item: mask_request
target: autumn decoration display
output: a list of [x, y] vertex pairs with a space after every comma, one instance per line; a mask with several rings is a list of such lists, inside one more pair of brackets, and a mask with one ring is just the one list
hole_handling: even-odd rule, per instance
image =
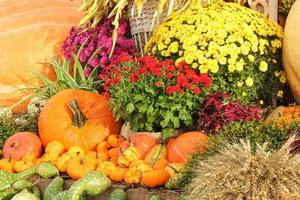
[[[130, 200], [142, 200], [255, 199], [300, 199], [300, 140], [299, 71], [299, 36], [297, 39], [300, 0], [283, 0], [279, 2], [279, 12], [287, 16], [286, 26], [282, 27], [262, 14], [251, 9], [253, 2], [242, 0], [169, 1], [151, 0], [119, 0], [113, 1], [91, 0], [59, 0], [0, 0], [0, 200], [83, 200], [87, 199]], [[263, 4], [264, 10], [271, 17], [277, 15], [270, 10], [275, 2], [270, 0], [268, 8]], [[146, 28], [149, 32], [134, 33], [139, 27]], [[139, 24], [132, 23], [132, 16], [138, 17]], [[157, 28], [150, 31], [149, 20], [153, 22], [152, 26]], [[136, 50], [144, 48], [141, 56]]]

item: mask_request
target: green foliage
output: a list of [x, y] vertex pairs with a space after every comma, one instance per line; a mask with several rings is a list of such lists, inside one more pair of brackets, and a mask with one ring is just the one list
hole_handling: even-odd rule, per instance
[[74, 61], [73, 71], [72, 75], [69, 73], [71, 69], [70, 61], [64, 60], [62, 64], [59, 59], [52, 59], [50, 63], [55, 71], [57, 79], [56, 81], [52, 81], [42, 74], [38, 72], [33, 72], [45, 85], [41, 87], [34, 88], [41, 99], [48, 99], [52, 96], [65, 89], [78, 89], [97, 92], [97, 88], [100, 86], [100, 81], [96, 81], [97, 77], [96, 76], [96, 69], [94, 69], [90, 76], [86, 78], [84, 73], [84, 69], [81, 65], [80, 61], [79, 61], [77, 56], [73, 55]]
[[[24, 88], [24, 90], [32, 90], [35, 92], [23, 98], [20, 102], [29, 99], [33, 97], [38, 97], [43, 100], [44, 99], [48, 99], [64, 89], [77, 89], [91, 91], [96, 92], [101, 87], [101, 83], [97, 77], [97, 67], [92, 71], [89, 77], [86, 77], [84, 71], [88, 66], [88, 60], [83, 67], [79, 59], [79, 55], [82, 49], [82, 46], [78, 51], [77, 55], [73, 55], [73, 59], [74, 63], [72, 63], [68, 60], [64, 60], [61, 62], [59, 58], [51, 58], [50, 62], [45, 64], [51, 65], [56, 75], [56, 80], [54, 81], [50, 79], [43, 74], [39, 72], [35, 71], [32, 72], [37, 78], [43, 82], [44, 86], [39, 86], [28, 88]], [[89, 59], [93, 59], [97, 54], [99, 52], [100, 48], [98, 48]]]
[[291, 8], [295, 2], [297, 0], [282, 0], [279, 5], [279, 12], [286, 16], [288, 15]]
[[289, 132], [292, 132], [296, 130], [298, 126], [295, 122], [291, 124], [286, 126], [280, 127], [278, 125], [274, 124], [265, 125], [258, 121], [252, 121], [250, 122], [235, 122], [231, 123], [226, 126], [219, 132], [217, 136], [213, 138], [213, 144], [216, 146], [213, 148], [217, 148], [217, 145], [225, 143], [235, 143], [242, 139], [249, 140], [254, 151], [256, 149], [257, 143], [261, 145], [267, 142], [269, 143], [269, 150], [279, 150], [284, 143], [289, 137]]

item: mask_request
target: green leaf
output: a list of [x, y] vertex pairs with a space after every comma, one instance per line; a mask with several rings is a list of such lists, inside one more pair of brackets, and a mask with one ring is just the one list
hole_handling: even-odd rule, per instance
[[73, 55], [74, 63], [74, 69], [75, 67], [78, 72], [79, 76], [77, 78], [77, 74], [73, 74], [73, 78], [76, 80], [80, 83], [86, 82], [84, 81], [86, 80], [85, 75], [83, 69], [78, 57], [75, 55]]
[[128, 103], [130, 104], [127, 104], [126, 109], [126, 113], [127, 111], [130, 115], [134, 110], [135, 108], [133, 103]]
[[136, 104], [138, 105], [136, 106], [138, 109], [140, 113], [146, 113], [148, 107], [147, 104], [142, 103], [138, 103], [140, 104]]
[[139, 94], [135, 94], [137, 95], [134, 95], [133, 100], [134, 98], [134, 101], [138, 102], [139, 101], [143, 101], [144, 99], [145, 98], [141, 95]]
[[44, 84], [48, 85], [52, 85], [53, 83], [50, 79], [43, 74], [39, 72], [36, 71], [32, 71], [32, 73], [38, 77]]

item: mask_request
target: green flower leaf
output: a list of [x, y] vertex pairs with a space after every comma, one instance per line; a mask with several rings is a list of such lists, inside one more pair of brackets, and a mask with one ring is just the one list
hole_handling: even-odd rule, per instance
[[126, 108], [126, 112], [131, 113], [133, 112], [135, 108], [133, 103], [128, 103], [130, 104], [127, 104]]

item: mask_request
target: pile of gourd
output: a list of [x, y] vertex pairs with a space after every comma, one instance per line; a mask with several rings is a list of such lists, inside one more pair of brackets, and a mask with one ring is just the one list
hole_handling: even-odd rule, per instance
[[[29, 138], [32, 143], [38, 137], [32, 133], [21, 133], [17, 133], [7, 140], [3, 150], [4, 154], [4, 159], [0, 160], [0, 169], [10, 172], [22, 172], [45, 163], [50, 163], [58, 168], [58, 172], [65, 173], [75, 180], [85, 177], [89, 172], [96, 171], [100, 172], [109, 177], [112, 182], [124, 182], [128, 184], [140, 184], [152, 188], [160, 186], [165, 186], [169, 189], [173, 189], [177, 186], [176, 182], [181, 173], [185, 163], [193, 151], [205, 151], [205, 146], [208, 141], [207, 136], [200, 132], [189, 132], [169, 141], [168, 145], [159, 144], [155, 138], [146, 134], [135, 134], [130, 136], [129, 140], [125, 140], [122, 136], [113, 134], [108, 136], [107, 138], [98, 144], [96, 150], [92, 151], [84, 151], [80, 146], [73, 146], [68, 149], [59, 141], [52, 141], [45, 147], [45, 152], [42, 156], [40, 150], [41, 149], [40, 142], [36, 142], [35, 148], [27, 148], [27, 151], [22, 151], [23, 156], [16, 150], [19, 146], [14, 147], [15, 144], [23, 146], [22, 142], [24, 137]], [[201, 148], [195, 148], [197, 144]]]

